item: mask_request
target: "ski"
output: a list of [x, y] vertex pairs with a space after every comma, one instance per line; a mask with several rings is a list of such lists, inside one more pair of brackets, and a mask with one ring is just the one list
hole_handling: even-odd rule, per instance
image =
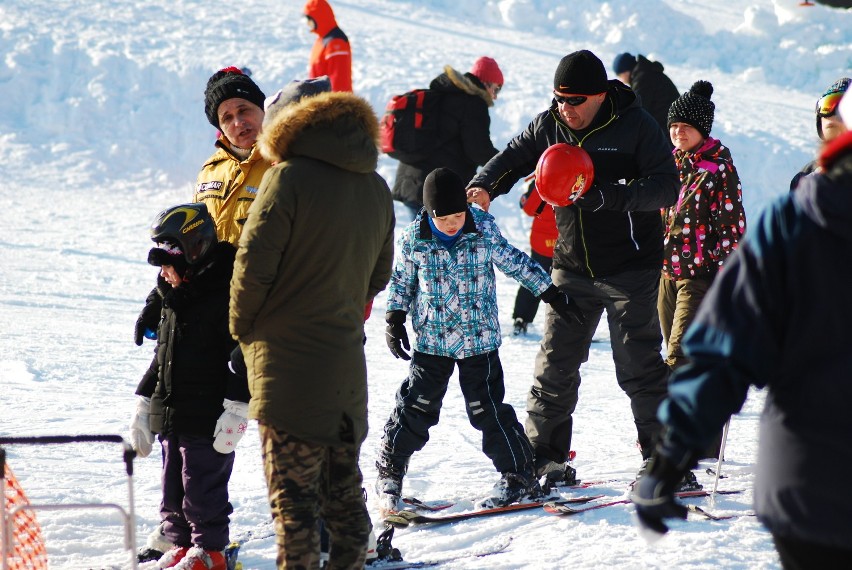
[[511, 543], [511, 538], [508, 540], [489, 547], [487, 546], [481, 549], [429, 560], [411, 561], [402, 560], [398, 561], [376, 561], [364, 567], [369, 570], [403, 570], [411, 568], [423, 568], [436, 566], [460, 560], [475, 558], [480, 558], [500, 553], [506, 550]]
[[710, 512], [696, 505], [688, 504], [687, 507], [688, 511], [699, 515], [709, 520], [718, 521], [729, 520], [745, 516], [756, 516], [755, 513], [740, 513], [729, 515], [718, 515]]
[[[685, 491], [675, 493], [676, 498], [680, 498], [705, 497], [712, 496], [713, 492], [709, 490], [701, 489], [703, 490]], [[736, 489], [734, 490], [717, 490], [714, 494], [721, 495], [733, 495], [742, 493], [743, 489]]]
[[453, 506], [454, 502], [449, 502], [427, 503], [415, 497], [402, 497], [402, 502], [416, 509], [424, 510], [434, 512], [444, 510]]
[[[628, 504], [632, 501], [628, 498], [623, 498], [615, 500], [582, 507], [574, 507], [564, 501], [548, 501], [542, 506], [545, 511], [551, 514], [566, 516], [616, 505]], [[706, 490], [696, 490], [675, 493], [676, 497], [682, 499], [711, 496], [711, 492]], [[725, 491], [717, 491], [716, 494], [725, 495], [739, 494], [743, 490], [729, 490]]]
[[569, 490], [585, 489], [596, 486], [619, 482], [619, 479], [598, 479], [600, 480], [579, 481], [572, 485], [551, 485], [552, 489]]
[[[417, 510], [423, 510], [432, 512], [436, 512], [448, 509], [456, 504], [455, 502], [446, 500], [433, 501], [427, 502], [413, 496], [401, 498], [401, 502]], [[570, 486], [553, 486], [553, 489], [558, 489], [562, 491], [581, 490], [596, 486], [621, 481], [618, 479], [601, 479], [599, 480], [582, 481]], [[388, 511], [387, 514], [394, 514], [394, 511]]]
[[[450, 523], [459, 521], [505, 513], [539, 508], [549, 501], [546, 500], [512, 504], [502, 507], [490, 508], [438, 516], [433, 516], [419, 513], [415, 511], [404, 510], [389, 514], [384, 518], [384, 522], [398, 528], [405, 528], [411, 525], [436, 524]], [[559, 502], [566, 504], [586, 503], [603, 497], [603, 495], [592, 495], [565, 499]]]
[[622, 504], [628, 504], [632, 501], [628, 499], [620, 499], [582, 507], [574, 507], [561, 501], [546, 502], [543, 506], [543, 510], [551, 514], [564, 516], [578, 514], [584, 512]]

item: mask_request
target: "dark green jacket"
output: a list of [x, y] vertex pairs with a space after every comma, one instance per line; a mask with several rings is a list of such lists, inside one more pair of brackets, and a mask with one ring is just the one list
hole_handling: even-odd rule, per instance
[[367, 433], [367, 392], [363, 326], [365, 306], [389, 281], [393, 256], [394, 217], [392, 201], [386, 182], [375, 172], [378, 156], [378, 122], [368, 102], [350, 93], [324, 93], [284, 108], [266, 125], [258, 143], [265, 158], [277, 164], [265, 176], [242, 233], [232, 283], [229, 323], [231, 332], [240, 342], [245, 356], [251, 393], [250, 416], [302, 439], [322, 445], [361, 444]]

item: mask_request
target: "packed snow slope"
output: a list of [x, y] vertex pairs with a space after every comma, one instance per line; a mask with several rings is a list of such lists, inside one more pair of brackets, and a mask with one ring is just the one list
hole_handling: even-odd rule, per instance
[[[151, 357], [151, 343], [139, 348], [132, 343], [133, 325], [156, 273], [146, 262], [149, 221], [164, 207], [189, 200], [196, 173], [213, 148], [214, 132], [203, 114], [203, 89], [211, 72], [228, 65], [248, 66], [267, 95], [304, 74], [312, 37], [301, 18], [301, 2], [247, 0], [243, 2], [6, 0], [0, 6], [0, 207], [4, 211], [0, 255], [0, 436], [111, 433], [126, 434], [135, 386]], [[591, 48], [609, 68], [615, 55], [626, 50], [661, 61], [681, 92], [699, 78], [712, 81], [717, 112], [712, 134], [729, 146], [741, 176], [747, 213], [752, 217], [770, 200], [786, 191], [791, 178], [817, 151], [813, 106], [820, 93], [838, 77], [852, 75], [852, 12], [818, 5], [804, 9], [794, 0], [552, 2], [543, 0], [333, 1], [338, 21], [353, 43], [355, 90], [380, 113], [390, 95], [425, 85], [448, 64], [464, 72], [481, 54], [496, 58], [507, 80], [492, 114], [492, 139], [499, 149], [549, 103], [553, 72], [561, 56], [578, 49]], [[649, 546], [634, 531], [631, 506], [611, 507], [564, 519], [532, 511], [439, 527], [399, 531], [394, 541], [408, 560], [421, 560], [472, 552], [512, 539], [505, 552], [485, 558], [466, 558], [445, 566], [459, 568], [777, 568], [770, 536], [749, 513], [761, 394], [755, 392], [732, 424], [721, 488], [744, 489], [743, 494], [696, 502], [716, 512], [743, 515], [724, 522], [693, 520], [674, 524], [670, 535]], [[598, 489], [608, 497], [621, 497], [640, 463], [628, 401], [616, 384], [605, 324], [592, 344], [575, 421], [576, 466], [581, 479], [617, 478]], [[32, 500], [39, 503], [128, 502], [120, 449], [103, 443], [59, 446], [10, 446], [9, 460]], [[413, 457], [405, 491], [425, 499], [455, 499], [454, 513], [466, 510], [498, 477], [481, 451], [479, 434], [469, 426], [458, 389], [451, 386], [440, 422], [425, 449]], [[40, 516], [53, 569], [127, 567], [119, 519], [99, 511], [43, 512]], [[361, 468], [370, 487], [381, 430], [407, 366], [387, 353], [383, 330], [384, 295], [379, 296], [367, 325], [371, 431], [362, 451]], [[231, 488], [233, 536], [268, 525], [269, 514], [255, 426], [240, 444]], [[526, 337], [511, 337], [510, 317], [517, 284], [501, 276], [497, 291], [506, 337], [501, 352], [507, 380], [507, 397], [522, 417], [541, 331], [541, 316]], [[159, 461], [157, 454], [136, 461], [134, 480], [139, 533], [143, 536], [158, 523]], [[518, 188], [491, 208], [505, 234], [519, 247], [527, 248], [529, 221], [517, 208]], [[246, 569], [274, 569], [275, 541], [267, 536], [245, 544], [242, 554]], [[392, 183], [396, 163], [384, 156], [379, 171]], [[707, 463], [697, 472], [701, 482], [712, 486]], [[409, 219], [398, 207], [399, 228]]]

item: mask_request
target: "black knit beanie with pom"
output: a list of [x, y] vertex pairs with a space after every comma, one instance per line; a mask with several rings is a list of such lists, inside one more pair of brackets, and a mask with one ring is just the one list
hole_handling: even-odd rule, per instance
[[694, 83], [688, 92], [684, 93], [672, 103], [667, 116], [667, 124], [668, 128], [675, 122], [686, 123], [696, 128], [704, 138], [708, 137], [712, 127], [714, 116], [715, 104], [710, 100], [713, 92], [713, 87], [711, 83], [700, 79]]
[[233, 98], [242, 98], [256, 105], [262, 110], [264, 106], [265, 95], [251, 78], [236, 67], [227, 67], [216, 72], [209, 79], [204, 93], [205, 113], [209, 121], [215, 128], [220, 129], [218, 114], [219, 105], [226, 100]]

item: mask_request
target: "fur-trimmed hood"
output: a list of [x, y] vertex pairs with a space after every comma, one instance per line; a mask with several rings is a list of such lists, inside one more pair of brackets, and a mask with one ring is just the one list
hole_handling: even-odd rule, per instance
[[377, 118], [372, 108], [366, 100], [349, 92], [327, 92], [312, 97], [308, 97], [281, 110], [262, 131], [257, 143], [263, 157], [270, 162], [282, 162], [294, 156], [303, 156], [323, 161], [352, 172], [369, 173], [376, 169], [378, 162], [379, 127]]
[[488, 107], [494, 106], [494, 101], [489, 92], [482, 86], [469, 74], [462, 73], [447, 64], [444, 68], [444, 73], [433, 80], [430, 85], [430, 89], [441, 90], [456, 88], [462, 92], [480, 97], [485, 101]]

